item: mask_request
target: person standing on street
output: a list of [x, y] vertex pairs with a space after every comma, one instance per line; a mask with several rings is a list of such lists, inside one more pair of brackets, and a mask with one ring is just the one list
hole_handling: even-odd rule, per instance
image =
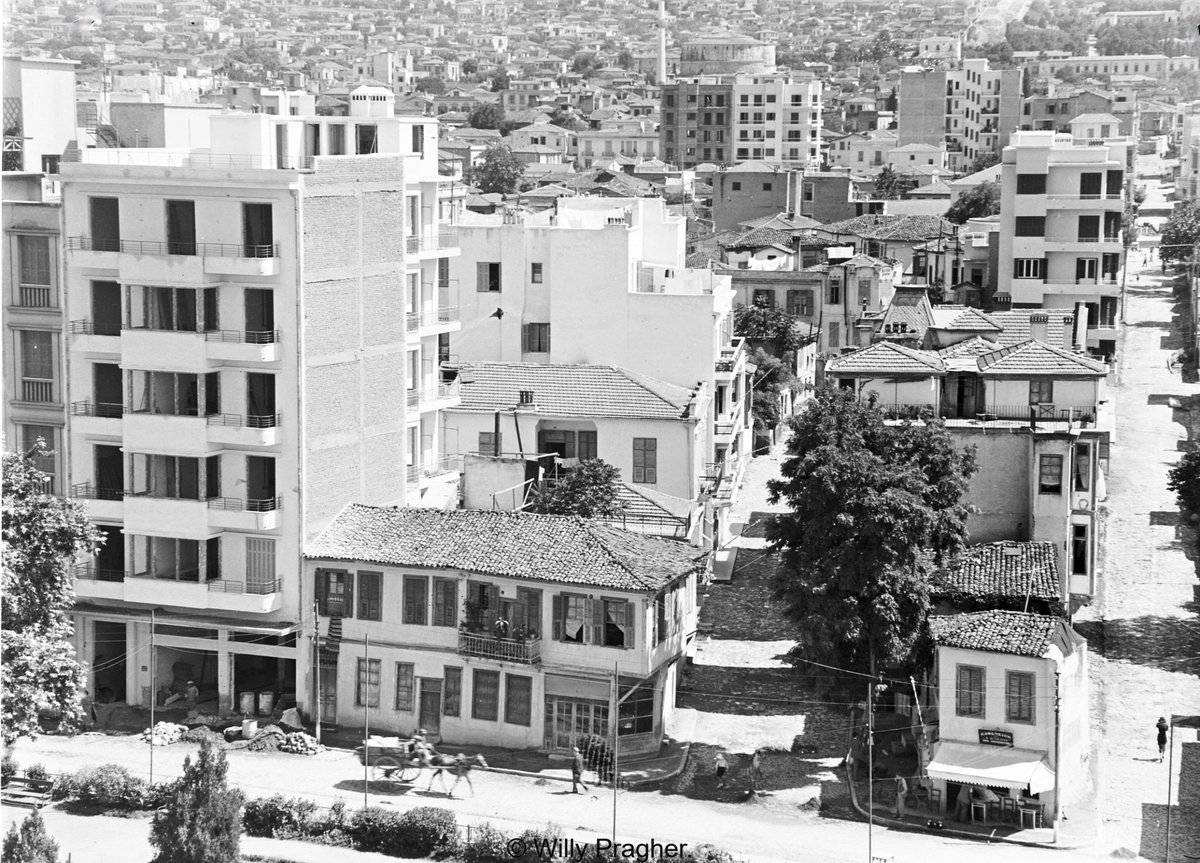
[[751, 783], [752, 791], [757, 792], [759, 789], [761, 781], [761, 750], [755, 750], [754, 754], [751, 761]]
[[1168, 730], [1169, 726], [1165, 718], [1160, 716], [1156, 724], [1157, 732], [1157, 741], [1159, 753], [1159, 762], [1161, 763], [1165, 758], [1168, 736]]
[[198, 698], [198, 689], [193, 680], [187, 680], [185, 700], [186, 706], [189, 713], [195, 712], [197, 708]]
[[571, 768], [572, 772], [572, 793], [578, 793], [578, 787], [582, 787], [585, 793], [589, 790], [582, 780], [582, 776], [584, 769], [584, 758], [577, 745], [573, 750], [572, 764]]
[[719, 787], [724, 787], [724, 779], [728, 766], [724, 751], [718, 751], [715, 760], [715, 771]]

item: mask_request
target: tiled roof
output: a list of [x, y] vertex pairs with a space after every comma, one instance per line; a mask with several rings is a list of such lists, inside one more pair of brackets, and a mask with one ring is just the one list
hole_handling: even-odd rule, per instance
[[894, 332], [900, 324], [905, 324], [903, 331], [894, 333], [898, 337], [922, 340], [932, 321], [932, 311], [927, 292], [923, 287], [915, 289], [904, 286], [898, 286], [885, 314], [884, 321], [885, 330], [890, 324]]
[[577, 517], [539, 515], [517, 512], [379, 507], [349, 504], [305, 551], [306, 558], [405, 566], [465, 570], [470, 572], [543, 581], [639, 591], [656, 590], [703, 566], [706, 555], [687, 545], [625, 531]]
[[940, 646], [1036, 657], [1044, 657], [1059, 627], [1065, 625], [1058, 617], [1013, 611], [989, 610], [955, 615], [937, 615], [929, 617], [930, 627], [935, 643]]
[[832, 360], [827, 367], [830, 375], [868, 373], [939, 375], [945, 373], [945, 367], [940, 357], [935, 353], [910, 348], [887, 341], [882, 341]]
[[967, 357], [973, 358], [996, 350], [1000, 345], [981, 336], [974, 336], [963, 341], [939, 350], [938, 354], [945, 360]]
[[946, 330], [987, 332], [995, 334], [1001, 331], [1001, 325], [979, 310], [974, 308], [963, 306], [946, 305], [946, 306], [932, 306], [933, 319], [932, 328]]
[[977, 362], [980, 373], [1007, 375], [1050, 374], [1061, 376], [1101, 377], [1107, 374], [1109, 367], [1103, 362], [1038, 341], [1030, 340], [1021, 343], [1000, 348], [990, 353], [979, 356]]
[[758, 248], [769, 246], [780, 246], [784, 248], [791, 248], [791, 232], [767, 227], [759, 227], [743, 233], [730, 242], [724, 244], [726, 249], [733, 250], [737, 249]]
[[825, 225], [818, 229], [821, 233], [857, 236], [861, 238], [895, 242], [918, 242], [941, 236], [954, 236], [959, 232], [959, 226], [938, 216], [930, 215], [899, 215], [869, 214]]
[[617, 497], [626, 515], [661, 518], [686, 518], [693, 507], [693, 502], [657, 491], [645, 486], [632, 486], [622, 482], [618, 487]]
[[1052, 542], [1015, 542], [1007, 541], [970, 546], [952, 570], [935, 575], [930, 588], [935, 595], [964, 595], [976, 598], [1022, 598], [1026, 596], [1051, 601], [1060, 600], [1060, 586], [1055, 547]]
[[[1073, 313], [1068, 310], [1049, 310], [1034, 308], [1036, 309], [1018, 309], [1002, 312], [992, 312], [988, 316], [1002, 327], [1002, 331], [996, 338], [1003, 346], [1011, 345], [1026, 341], [1032, 337], [1030, 320], [1033, 315], [1045, 315], [1047, 319], [1045, 343], [1057, 345], [1066, 345], [1065, 329], [1073, 325]], [[1071, 321], [1071, 325], [1064, 323], [1064, 319]]]
[[522, 390], [532, 391], [537, 411], [546, 416], [589, 416], [671, 420], [682, 417], [692, 400], [693, 392], [685, 388], [618, 367], [609, 365], [585, 365], [483, 362], [461, 364], [460, 381], [472, 381], [460, 385], [461, 403], [454, 411], [489, 412], [514, 409]]

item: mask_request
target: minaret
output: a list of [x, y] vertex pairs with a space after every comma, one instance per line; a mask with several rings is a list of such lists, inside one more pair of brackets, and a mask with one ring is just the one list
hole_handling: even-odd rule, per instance
[[657, 83], [660, 88], [665, 85], [667, 77], [666, 44], [666, 31], [667, 23], [666, 19], [665, 0], [658, 0], [658, 19], [657, 23], [658, 33], [658, 53]]

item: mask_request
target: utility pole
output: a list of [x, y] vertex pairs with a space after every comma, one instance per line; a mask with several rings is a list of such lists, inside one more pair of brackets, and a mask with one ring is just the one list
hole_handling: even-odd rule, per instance
[[866, 727], [866, 740], [868, 759], [868, 863], [874, 859], [873, 850], [873, 797], [874, 777], [873, 772], [874, 718], [875, 663], [873, 649], [870, 658], [870, 677], [868, 681]]
[[1054, 737], [1054, 793], [1055, 799], [1054, 808], [1053, 845], [1058, 846], [1060, 839], [1060, 828], [1062, 817], [1062, 810], [1060, 777], [1061, 769], [1061, 724], [1060, 711], [1061, 707], [1060, 682], [1060, 672], [1056, 669], [1054, 679], [1054, 714], [1055, 718]]
[[1168, 745], [1168, 780], [1166, 804], [1166, 836], [1164, 861], [1170, 861], [1171, 835], [1171, 800], [1173, 777], [1173, 747], [1174, 715], [1172, 713], [1170, 723], [1170, 735]]
[[157, 694], [155, 671], [155, 609], [151, 609], [150, 616], [150, 648], [149, 667], [151, 684], [150, 688], [150, 738], [149, 767], [149, 783], [153, 786], [154, 778], [154, 741], [155, 709]]
[[363, 641], [364, 649], [363, 670], [359, 675], [358, 685], [362, 694], [363, 706], [364, 729], [363, 785], [364, 808], [368, 807], [368, 790], [369, 756], [368, 742], [369, 738], [369, 686], [370, 682], [369, 661], [369, 636], [364, 632]]
[[315, 596], [313, 605], [314, 613], [313, 652], [314, 684], [314, 702], [315, 736], [316, 741], [320, 744], [322, 735], [321, 720], [320, 662], [319, 627], [319, 600]]

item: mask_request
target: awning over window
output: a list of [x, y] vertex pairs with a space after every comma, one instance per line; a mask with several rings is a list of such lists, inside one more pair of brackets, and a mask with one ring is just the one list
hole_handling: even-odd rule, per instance
[[1054, 785], [1054, 773], [1039, 752], [1014, 748], [986, 746], [976, 744], [942, 741], [937, 746], [928, 767], [929, 777], [959, 783], [998, 787], [1021, 790], [1027, 787], [1034, 794], [1052, 790]]

